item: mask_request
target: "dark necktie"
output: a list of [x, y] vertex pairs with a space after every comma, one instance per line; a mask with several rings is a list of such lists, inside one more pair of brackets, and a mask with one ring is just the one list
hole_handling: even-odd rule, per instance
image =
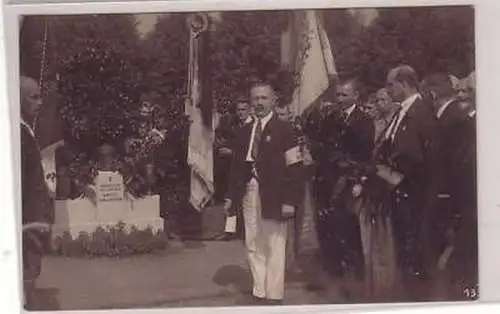
[[347, 123], [348, 117], [348, 111], [347, 113], [344, 109], [341, 113], [340, 117], [341, 121], [341, 122], [346, 123]]
[[262, 124], [261, 119], [259, 119], [257, 120], [257, 124], [256, 126], [253, 140], [252, 149], [251, 155], [254, 161], [255, 161], [258, 155], [259, 151], [260, 141], [262, 134]]
[[347, 111], [345, 111], [344, 114], [344, 122], [347, 123], [350, 117], [350, 113]]

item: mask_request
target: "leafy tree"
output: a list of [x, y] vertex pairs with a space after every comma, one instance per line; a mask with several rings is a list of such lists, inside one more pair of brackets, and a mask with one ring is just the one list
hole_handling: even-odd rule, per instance
[[38, 80], [40, 75], [40, 69], [42, 61], [42, 46], [44, 41], [45, 21], [44, 17], [36, 16], [29, 16], [25, 17], [20, 30], [19, 44], [20, 56], [20, 71], [22, 75], [26, 75]]
[[[39, 78], [44, 30], [48, 34], [45, 78], [47, 82], [57, 81], [58, 100], [66, 139], [71, 145], [82, 164], [88, 164], [93, 148], [104, 142], [121, 143], [125, 137], [133, 134], [141, 93], [158, 92], [158, 114], [167, 131], [166, 148], [161, 155], [164, 183], [167, 188], [175, 189], [186, 182], [187, 124], [184, 115], [184, 97], [186, 90], [188, 63], [188, 28], [185, 14], [168, 14], [161, 18], [153, 31], [141, 40], [137, 36], [134, 17], [130, 15], [89, 15], [46, 17], [26, 17], [20, 36], [21, 69], [24, 74]], [[357, 76], [363, 80], [369, 92], [383, 86], [388, 69], [400, 63], [411, 64], [421, 76], [434, 71], [445, 71], [462, 77], [474, 69], [474, 11], [472, 7], [456, 6], [450, 7], [389, 8], [378, 9], [378, 17], [370, 26], [364, 27], [346, 10], [322, 10], [323, 24], [333, 44], [336, 64], [341, 77]], [[280, 69], [281, 47], [281, 35], [287, 25], [290, 12], [278, 11], [249, 11], [245, 12], [224, 12], [220, 21], [210, 33], [205, 57], [210, 65], [208, 73], [210, 84], [209, 102], [220, 112], [226, 112], [229, 105], [240, 96], [246, 95], [248, 85], [254, 78], [269, 78], [279, 82], [283, 102], [287, 102], [294, 84], [292, 76]], [[175, 192], [168, 197], [178, 198], [179, 193]]]
[[334, 55], [341, 54], [343, 49], [348, 45], [352, 38], [359, 35], [362, 30], [362, 26], [354, 16], [349, 13], [348, 9], [327, 9], [319, 11], [322, 19], [322, 23], [330, 40]]
[[453, 7], [387, 8], [378, 10], [379, 16], [374, 22], [357, 36], [352, 38], [345, 49], [338, 54], [337, 59], [340, 74], [344, 76], [357, 76], [364, 80], [370, 91], [380, 87], [384, 84], [387, 71], [392, 67], [402, 63], [412, 65], [421, 76], [436, 71], [444, 71], [460, 76], [468, 74], [474, 67], [474, 12], [472, 7], [458, 6]]
[[172, 109], [176, 109], [180, 106], [173, 106], [170, 103], [186, 93], [188, 71], [188, 54], [189, 32], [187, 28], [186, 14], [178, 13], [174, 14], [169, 14], [159, 18], [153, 31], [146, 35], [140, 45], [140, 51], [142, 79], [141, 89], [154, 90], [162, 94], [165, 98], [164, 105]]
[[213, 66], [212, 79], [213, 100], [219, 111], [223, 112], [227, 111], [229, 105], [239, 97], [246, 95], [248, 84], [254, 79], [270, 79], [280, 83], [280, 87], [284, 92], [291, 81], [286, 72], [280, 69], [281, 47], [281, 35], [287, 24], [287, 13], [282, 11], [248, 11], [246, 12], [223, 12], [222, 17], [222, 22], [217, 25], [215, 32], [210, 41], [210, 48], [211, 54], [209, 60]]
[[164, 147], [156, 152], [157, 166], [161, 173], [158, 184], [162, 191], [162, 212], [178, 207], [187, 200], [189, 169], [186, 162], [187, 154], [188, 130], [189, 125], [184, 113], [184, 98], [187, 92], [189, 33], [187, 26], [187, 14], [167, 14], [158, 20], [153, 31], [146, 35], [140, 44], [140, 51], [141, 77], [140, 88], [143, 93], [155, 93], [159, 97], [154, 101], [158, 107], [158, 115], [162, 122], [162, 125], [167, 131]]
[[132, 112], [137, 107], [140, 94], [139, 87], [139, 65], [136, 60], [137, 52], [137, 37], [134, 17], [129, 15], [83, 15], [56, 17], [52, 22], [54, 40], [60, 48], [57, 53], [58, 62], [55, 68], [58, 75], [58, 83], [57, 90], [61, 97], [61, 105], [60, 110], [68, 140], [78, 142], [78, 146], [82, 148], [86, 147], [93, 148], [104, 143], [120, 143], [130, 130], [133, 121]]

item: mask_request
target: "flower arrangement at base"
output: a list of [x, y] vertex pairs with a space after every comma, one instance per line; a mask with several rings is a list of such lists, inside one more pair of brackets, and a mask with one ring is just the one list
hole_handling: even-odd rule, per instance
[[152, 92], [150, 93], [144, 93], [141, 98], [141, 104], [139, 110], [139, 114], [135, 119], [133, 135], [127, 138], [124, 143], [125, 149], [124, 161], [120, 170], [124, 177], [126, 186], [129, 193], [134, 197], [138, 198], [158, 192], [157, 182], [165, 176], [164, 165], [158, 163], [158, 152], [160, 148], [166, 149], [164, 145], [169, 135], [165, 126], [164, 117], [162, 117], [158, 103], [161, 101], [161, 96], [157, 93]]
[[113, 226], [109, 226], [99, 227], [92, 233], [81, 232], [77, 238], [73, 238], [69, 232], [64, 233], [53, 240], [53, 248], [52, 253], [55, 255], [71, 257], [84, 257], [88, 258], [103, 257], [124, 257], [136, 255], [152, 253], [166, 249], [168, 244], [168, 240], [163, 231], [154, 231], [151, 227], [140, 231], [137, 227], [133, 226], [128, 231], [124, 222], [120, 222]]

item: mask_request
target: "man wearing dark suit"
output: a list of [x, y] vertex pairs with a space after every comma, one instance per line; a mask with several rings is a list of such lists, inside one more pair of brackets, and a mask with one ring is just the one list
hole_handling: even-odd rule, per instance
[[[243, 128], [246, 124], [251, 123], [252, 120], [249, 102], [245, 98], [237, 99], [235, 106], [235, 115], [227, 116], [221, 120], [219, 125], [215, 131], [216, 140], [215, 145], [214, 173], [215, 189], [215, 199], [219, 200], [220, 198], [224, 199], [228, 191], [229, 175], [234, 146], [238, 129]], [[226, 241], [235, 239], [239, 237], [243, 238], [243, 219], [241, 209], [233, 213], [237, 216], [226, 217], [226, 227], [225, 232], [216, 238], [216, 240], [222, 240]], [[233, 230], [230, 220], [236, 218], [236, 226]]]
[[258, 303], [273, 304], [280, 304], [284, 298], [285, 253], [287, 234], [287, 220], [293, 217], [303, 191], [300, 182], [301, 171], [300, 151], [294, 138], [294, 132], [291, 124], [279, 120], [273, 110], [278, 100], [273, 86], [269, 83], [262, 83], [253, 84], [250, 90], [250, 102], [254, 112], [254, 122], [245, 126], [238, 131], [231, 169], [228, 198], [225, 207], [229, 211], [233, 204], [242, 204], [245, 227], [245, 242], [251, 271], [253, 279], [253, 296]]
[[430, 261], [428, 257], [430, 250], [430, 236], [428, 223], [436, 197], [436, 181], [434, 177], [437, 163], [435, 149], [433, 143], [437, 128], [437, 122], [432, 107], [424, 101], [417, 88], [419, 84], [416, 73], [410, 66], [402, 65], [391, 70], [387, 77], [387, 87], [393, 99], [401, 104], [388, 127], [383, 140], [379, 162], [376, 168], [378, 176], [384, 178], [389, 188], [382, 205], [384, 211], [390, 213], [392, 219], [395, 238], [398, 263], [404, 279], [424, 278], [426, 267]]
[[249, 104], [245, 99], [241, 99], [236, 102], [234, 115], [226, 115], [222, 117], [218, 126], [215, 131], [215, 174], [215, 198], [218, 200], [223, 200], [227, 192], [229, 168], [232, 152], [232, 147], [236, 131], [238, 128], [242, 127], [250, 116]]
[[372, 152], [374, 139], [374, 124], [368, 115], [362, 111], [359, 105], [359, 84], [357, 80], [351, 79], [340, 83], [337, 87], [338, 110], [330, 114], [320, 137], [322, 142], [322, 158], [319, 162], [318, 169], [319, 184], [322, 192], [326, 197], [321, 198], [326, 202], [321, 205], [318, 226], [320, 242], [328, 267], [337, 274], [341, 274], [347, 267], [353, 268], [361, 275], [363, 263], [359, 225], [357, 218], [350, 209], [348, 187], [352, 185], [349, 178], [355, 172], [353, 164], [365, 162], [369, 160]]
[[[466, 111], [462, 110], [460, 101], [455, 95], [452, 83], [448, 76], [438, 72], [426, 78], [424, 86], [434, 97], [434, 106], [438, 123], [438, 132], [436, 142], [440, 164], [438, 168], [439, 182], [437, 210], [432, 215], [434, 247], [438, 257], [448, 247], [454, 247], [455, 253], [451, 255], [452, 275], [456, 281], [451, 285], [463, 298], [463, 290], [473, 288], [477, 283], [477, 220], [475, 164], [475, 127]], [[456, 236], [459, 235], [458, 242]]]
[[48, 191], [41, 162], [41, 156], [32, 126], [34, 118], [42, 106], [40, 89], [36, 81], [27, 77], [21, 77], [20, 83], [21, 91], [21, 166], [22, 192], [22, 246], [23, 276], [25, 303], [26, 307], [32, 307], [35, 299], [35, 282], [41, 271], [41, 261], [47, 247], [47, 235], [53, 222], [53, 204]]

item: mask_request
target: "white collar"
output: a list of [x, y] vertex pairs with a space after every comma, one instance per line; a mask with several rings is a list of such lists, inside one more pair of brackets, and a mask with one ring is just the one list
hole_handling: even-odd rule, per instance
[[451, 98], [453, 99], [450, 99], [441, 106], [437, 112], [436, 116], [437, 116], [438, 120], [439, 119], [447, 108], [455, 99]]
[[260, 119], [261, 123], [261, 130], [265, 130], [264, 129], [267, 124], [271, 119], [273, 116], [273, 112], [272, 110], [269, 114], [262, 118], [259, 118], [255, 116], [254, 117], [254, 122], [252, 128], [251, 134], [249, 147], [248, 148], [246, 160], [249, 161], [253, 161], [251, 154], [254, 143], [254, 138], [255, 132], [259, 119]]
[[418, 93], [415, 93], [415, 94], [411, 96], [404, 100], [401, 104], [401, 112], [400, 114], [402, 115], [407, 112], [416, 100], [422, 96]]
[[386, 138], [392, 137], [390, 138], [394, 139], [397, 130], [404, 117], [413, 104], [417, 99], [421, 97], [422, 96], [418, 93], [417, 93], [413, 95], [404, 100], [400, 105], [401, 109], [398, 116], [393, 118], [395, 118], [391, 124], [391, 125], [387, 130], [386, 134]]
[[248, 123], [252, 122], [253, 118], [252, 120], [252, 116], [248, 116], [244, 122], [244, 124], [248, 124]]
[[26, 127], [28, 131], [33, 138], [35, 138], [35, 134], [33, 129], [25, 120], [21, 118], [21, 121], [20, 122], [22, 126]]
[[269, 113], [264, 117], [263, 118], [255, 117], [255, 122], [257, 122], [260, 118], [260, 120], [262, 124], [262, 130], [264, 129], [267, 124], [271, 119], [273, 116], [273, 111], [269, 111], [271, 112]]
[[343, 110], [347, 115], [346, 119], [347, 118], [349, 118], [352, 113], [355, 109], [356, 108], [356, 104], [354, 104], [349, 107]]

